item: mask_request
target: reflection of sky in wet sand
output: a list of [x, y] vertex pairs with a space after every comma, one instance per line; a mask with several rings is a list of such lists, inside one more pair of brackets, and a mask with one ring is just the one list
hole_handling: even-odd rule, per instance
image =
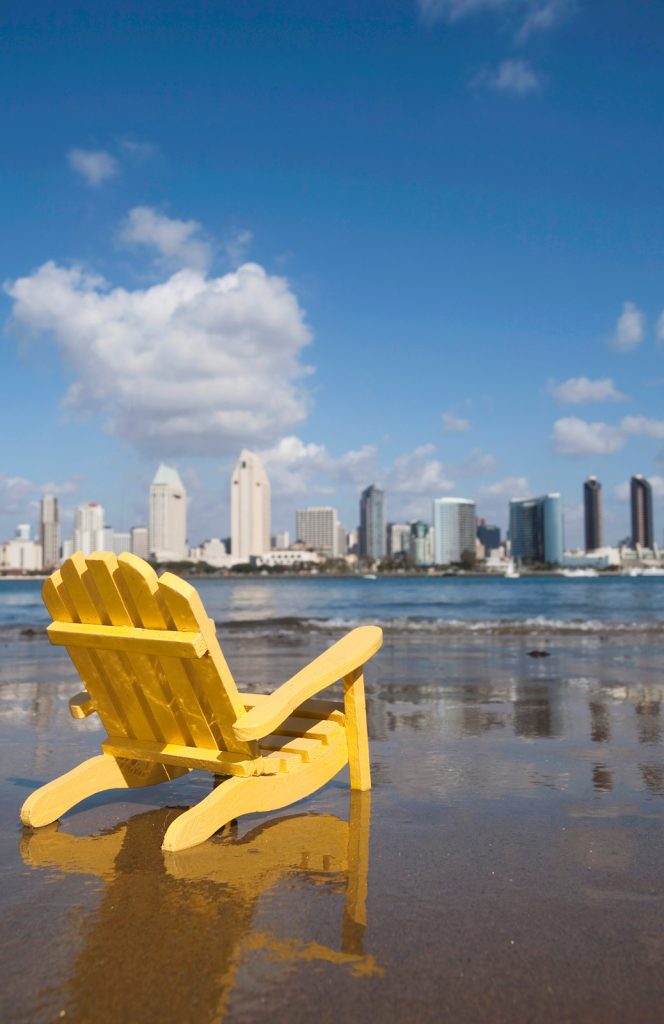
[[[74, 723], [67, 715], [71, 670], [35, 639], [21, 647], [31, 660], [4, 661], [0, 674], [0, 737], [4, 748], [0, 839], [8, 935], [2, 950], [4, 1019], [52, 1021], [65, 1008], [65, 1019], [254, 1020], [269, 1012], [275, 1019], [488, 1020], [651, 1021], [664, 996], [661, 927], [664, 892], [664, 741], [661, 723], [661, 646], [653, 643], [551, 641], [549, 659], [530, 659], [531, 638], [453, 644], [390, 638], [368, 673], [368, 716], [372, 741], [371, 856], [368, 823], [355, 827], [346, 773], [287, 815], [252, 815], [232, 831], [169, 861], [159, 849], [167, 818], [207, 793], [211, 780], [200, 772], [156, 790], [98, 797], [66, 816], [58, 828], [20, 837], [16, 811], [30, 788], [96, 752], [102, 734], [93, 719]], [[320, 648], [320, 637], [303, 634], [298, 641], [257, 637], [250, 647], [229, 637], [225, 651], [243, 687], [272, 688]]]

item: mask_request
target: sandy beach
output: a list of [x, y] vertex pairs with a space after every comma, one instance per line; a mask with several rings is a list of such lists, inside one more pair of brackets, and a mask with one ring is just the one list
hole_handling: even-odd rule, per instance
[[[286, 812], [249, 816], [202, 846], [178, 855], [162, 855], [159, 842], [170, 819], [209, 790], [211, 778], [200, 772], [157, 789], [93, 798], [44, 831], [21, 828], [17, 809], [32, 788], [97, 752], [102, 733], [94, 721], [72, 722], [66, 700], [78, 688], [65, 655], [48, 647], [39, 631], [4, 639], [0, 674], [2, 895], [4, 914], [0, 999], [2, 1018], [9, 1021], [254, 1021], [268, 1013], [278, 1020], [493, 1021], [655, 1021], [663, 1001], [664, 795], [661, 638], [643, 636], [498, 636], [446, 639], [392, 633], [367, 674], [373, 791], [351, 799], [345, 771], [321, 792]], [[321, 647], [321, 636], [304, 631], [299, 636], [227, 637], [224, 650], [244, 689], [268, 690]], [[540, 644], [549, 657], [528, 656]]]

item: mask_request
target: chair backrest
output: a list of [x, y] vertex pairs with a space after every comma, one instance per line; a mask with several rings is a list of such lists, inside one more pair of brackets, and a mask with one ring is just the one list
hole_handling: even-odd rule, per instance
[[234, 739], [231, 727], [244, 710], [238, 691], [217, 640], [214, 623], [208, 617], [195, 587], [169, 572], [158, 578], [151, 566], [135, 555], [97, 552], [86, 557], [77, 552], [45, 581], [41, 594], [54, 622], [47, 630], [52, 643], [65, 645], [111, 738], [163, 743], [252, 754], [253, 748]]

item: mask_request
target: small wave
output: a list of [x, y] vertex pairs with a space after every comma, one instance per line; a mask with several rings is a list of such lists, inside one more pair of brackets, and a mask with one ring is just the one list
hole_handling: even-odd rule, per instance
[[[619, 622], [590, 619], [558, 619], [541, 616], [522, 619], [437, 619], [414, 617], [403, 617], [383, 620], [381, 624], [384, 631], [391, 634], [421, 634], [433, 636], [476, 635], [532, 636], [546, 633], [562, 635], [643, 634], [664, 635], [664, 621]], [[230, 620], [216, 624], [222, 634], [248, 634], [256, 635], [279, 634], [297, 634], [315, 631], [329, 633], [340, 633], [364, 624], [373, 624], [376, 619], [291, 617], [260, 619]]]

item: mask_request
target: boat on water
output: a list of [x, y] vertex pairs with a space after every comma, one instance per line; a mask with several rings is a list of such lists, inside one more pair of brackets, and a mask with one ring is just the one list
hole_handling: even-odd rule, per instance
[[648, 577], [664, 576], [664, 568], [657, 566], [650, 566], [643, 569], [641, 575]]
[[363, 579], [368, 580], [375, 580], [377, 579], [377, 575], [372, 573], [366, 573], [368, 574], [363, 574]]
[[516, 579], [520, 578], [520, 573], [516, 569], [515, 564], [513, 559], [510, 559], [507, 565], [504, 575], [504, 579]]
[[593, 568], [568, 568], [566, 569], [562, 569], [560, 574], [566, 578], [595, 578], [599, 576], [599, 574], [597, 570]]

